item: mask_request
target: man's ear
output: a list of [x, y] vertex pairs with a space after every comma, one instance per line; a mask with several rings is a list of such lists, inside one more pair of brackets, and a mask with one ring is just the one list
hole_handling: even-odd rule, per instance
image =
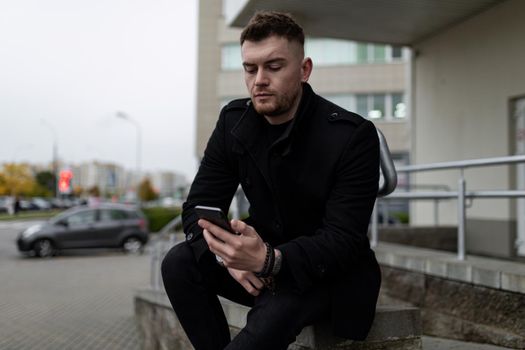
[[309, 78], [313, 68], [313, 63], [311, 59], [312, 58], [306, 57], [303, 61], [301, 67], [301, 82], [307, 82]]

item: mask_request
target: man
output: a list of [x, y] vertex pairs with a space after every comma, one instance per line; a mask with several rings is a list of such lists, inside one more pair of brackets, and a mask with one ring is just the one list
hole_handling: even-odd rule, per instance
[[[250, 21], [240, 38], [245, 81], [251, 99], [233, 100], [222, 110], [183, 209], [183, 221], [187, 241], [174, 247], [163, 261], [162, 270], [165, 287], [173, 307], [195, 349], [286, 349], [303, 327], [322, 319], [331, 320], [335, 335], [353, 339], [365, 339], [372, 322], [380, 284], [380, 271], [366, 235], [379, 181], [379, 146], [376, 131], [372, 123], [317, 96], [307, 82], [312, 71], [312, 59], [304, 57], [304, 33], [289, 15], [273, 12], [259, 12]], [[199, 220], [194, 208], [199, 205], [220, 207], [225, 213], [240, 182], [250, 204], [249, 216], [245, 221], [231, 220], [231, 226], [239, 235], [232, 234], [205, 220]], [[231, 342], [227, 323], [217, 295], [251, 307], [246, 326]]]

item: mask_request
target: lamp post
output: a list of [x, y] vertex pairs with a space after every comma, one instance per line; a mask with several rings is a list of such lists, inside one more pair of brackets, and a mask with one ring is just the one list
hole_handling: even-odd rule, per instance
[[131, 123], [136, 127], [137, 131], [137, 136], [136, 159], [136, 164], [137, 182], [136, 186], [137, 188], [137, 199], [138, 197], [138, 186], [140, 181], [141, 165], [141, 128], [137, 121], [129, 117], [129, 115], [124, 112], [120, 111], [116, 111], [116, 117], [123, 119]]
[[48, 127], [51, 132], [53, 136], [53, 140], [52, 161], [52, 171], [54, 176], [53, 181], [53, 189], [55, 198], [58, 198], [57, 180], [58, 174], [58, 139], [56, 131], [54, 127], [48, 122], [44, 119], [41, 119], [41, 123]]

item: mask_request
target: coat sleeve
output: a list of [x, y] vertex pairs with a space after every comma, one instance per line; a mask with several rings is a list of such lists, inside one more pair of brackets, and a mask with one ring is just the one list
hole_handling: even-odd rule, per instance
[[317, 228], [312, 236], [304, 235], [277, 247], [283, 253], [283, 269], [277, 278], [286, 283], [291, 283], [294, 289], [299, 293], [306, 291], [317, 281], [327, 278], [336, 278], [348, 272], [361, 256], [370, 253], [367, 235], [368, 226], [378, 189], [379, 175], [379, 142], [375, 127], [370, 121], [365, 120], [357, 128], [347, 144], [336, 169], [336, 175], [325, 208], [325, 213], [321, 227]]
[[201, 205], [218, 207], [222, 209], [224, 213], [228, 213], [229, 206], [237, 188], [239, 183], [238, 174], [231, 162], [228, 161], [227, 142], [226, 113], [224, 108], [221, 112], [219, 119], [206, 147], [200, 166], [192, 184], [187, 200], [183, 205], [182, 218], [184, 231], [186, 235], [186, 240], [192, 248], [198, 260], [208, 247], [202, 235], [202, 229], [197, 225], [198, 217], [194, 209], [196, 205]]

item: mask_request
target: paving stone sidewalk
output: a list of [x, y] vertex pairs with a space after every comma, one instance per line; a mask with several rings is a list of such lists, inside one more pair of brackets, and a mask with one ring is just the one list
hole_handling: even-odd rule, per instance
[[[138, 350], [140, 345], [133, 312], [133, 290], [149, 284], [150, 255], [128, 256], [116, 251], [93, 251], [84, 251], [72, 253], [51, 259], [23, 258], [11, 251], [0, 259], [0, 350], [14, 350], [37, 349], [46, 350], [79, 349]], [[0, 228], [0, 233], [3, 237], [15, 235], [11, 229]]]

